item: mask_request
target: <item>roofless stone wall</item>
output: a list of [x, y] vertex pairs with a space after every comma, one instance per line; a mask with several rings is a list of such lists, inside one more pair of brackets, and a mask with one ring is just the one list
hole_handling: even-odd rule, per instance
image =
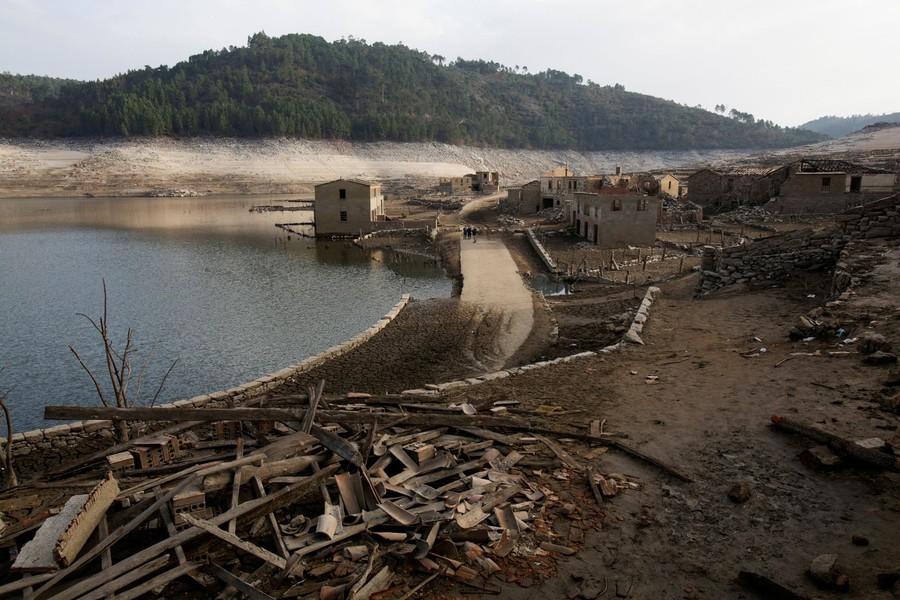
[[766, 238], [741, 246], [726, 248], [704, 247], [701, 265], [700, 295], [731, 284], [783, 280], [791, 277], [794, 271], [834, 267], [844, 246], [851, 240], [900, 237], [900, 193], [896, 195], [845, 211], [836, 217], [838, 225], [835, 229], [817, 232], [807, 229]]

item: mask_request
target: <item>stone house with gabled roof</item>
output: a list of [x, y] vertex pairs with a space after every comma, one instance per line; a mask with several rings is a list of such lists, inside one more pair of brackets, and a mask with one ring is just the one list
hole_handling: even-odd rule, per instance
[[384, 200], [381, 184], [351, 179], [340, 179], [320, 184], [315, 186], [314, 216], [316, 237], [343, 236], [359, 236], [374, 231], [376, 222], [385, 220], [384, 207]]

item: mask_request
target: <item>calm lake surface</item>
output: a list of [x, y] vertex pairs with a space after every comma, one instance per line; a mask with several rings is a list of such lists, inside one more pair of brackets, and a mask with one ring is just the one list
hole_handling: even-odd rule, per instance
[[[319, 241], [287, 234], [274, 224], [311, 221], [310, 211], [250, 211], [252, 207], [277, 204], [290, 206], [286, 197], [216, 197], [212, 198], [0, 199], [0, 378], [0, 391], [6, 391], [16, 432], [55, 425], [42, 419], [44, 405], [99, 405], [95, 387], [68, 347], [73, 345], [103, 384], [108, 384], [100, 337], [84, 314], [98, 321], [103, 311], [103, 280], [108, 289], [108, 323], [117, 349], [122, 349], [128, 328], [132, 329], [138, 356], [133, 364], [137, 372], [153, 349], [141, 386], [140, 404], [149, 403], [168, 368], [178, 359], [156, 403], [160, 404], [232, 387], [285, 367], [350, 338], [377, 322], [407, 292], [417, 299], [450, 296], [451, 284], [439, 268], [421, 258], [381, 251], [364, 251], [345, 241]], [[138, 373], [134, 374], [130, 389], [138, 386]]]

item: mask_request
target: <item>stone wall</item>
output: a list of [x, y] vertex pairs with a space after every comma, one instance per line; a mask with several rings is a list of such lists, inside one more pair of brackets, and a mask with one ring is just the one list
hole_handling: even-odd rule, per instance
[[900, 237], [900, 193], [890, 197], [848, 210], [837, 216], [838, 226], [833, 229], [818, 231], [806, 229], [762, 239], [745, 245], [727, 248], [704, 247], [701, 269], [700, 295], [734, 283], [750, 283], [771, 280], [782, 280], [788, 278], [798, 269], [831, 268], [835, 265], [843, 248], [850, 240]]
[[548, 270], [552, 273], [558, 273], [559, 269], [556, 263], [552, 258], [547, 250], [541, 245], [532, 229], [528, 227], [526, 234], [530, 244]]
[[[21, 480], [31, 475], [113, 445], [115, 438], [111, 420], [91, 420], [58, 425], [48, 428], [13, 434], [11, 438], [15, 469]], [[410, 300], [409, 294], [404, 294], [396, 305], [372, 327], [341, 344], [325, 350], [294, 365], [236, 387], [162, 405], [167, 408], [210, 407], [231, 405], [253, 399], [281, 385], [288, 379], [333, 359], [364, 343], [386, 327], [406, 307]], [[139, 435], [143, 433], [139, 424], [132, 433]], [[0, 437], [0, 446], [5, 450], [7, 440]]]

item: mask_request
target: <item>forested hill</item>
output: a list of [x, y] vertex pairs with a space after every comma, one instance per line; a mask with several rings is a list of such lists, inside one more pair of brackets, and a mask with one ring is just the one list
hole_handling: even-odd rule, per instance
[[[207, 51], [172, 67], [145, 68], [102, 81], [62, 84], [57, 94], [15, 103], [0, 103], [0, 136], [286, 136], [316, 139], [346, 139], [358, 141], [438, 142], [508, 148], [596, 150], [662, 150], [787, 147], [820, 141], [826, 136], [806, 130], [783, 128], [734, 110], [727, 116], [624, 90], [621, 86], [603, 86], [554, 69], [538, 73], [480, 60], [447, 60], [399, 45], [371, 44], [353, 38], [332, 43], [311, 35], [287, 35], [273, 39], [260, 32], [249, 38], [247, 47]], [[6, 95], [7, 79], [22, 81], [8, 74], [0, 83], [0, 96]]]
[[822, 133], [834, 137], [838, 137], [862, 130], [867, 126], [879, 123], [900, 123], [900, 112], [896, 112], [890, 114], [874, 115], [870, 114], [864, 115], [856, 115], [848, 117], [826, 116], [806, 123], [800, 126], [802, 128]]

